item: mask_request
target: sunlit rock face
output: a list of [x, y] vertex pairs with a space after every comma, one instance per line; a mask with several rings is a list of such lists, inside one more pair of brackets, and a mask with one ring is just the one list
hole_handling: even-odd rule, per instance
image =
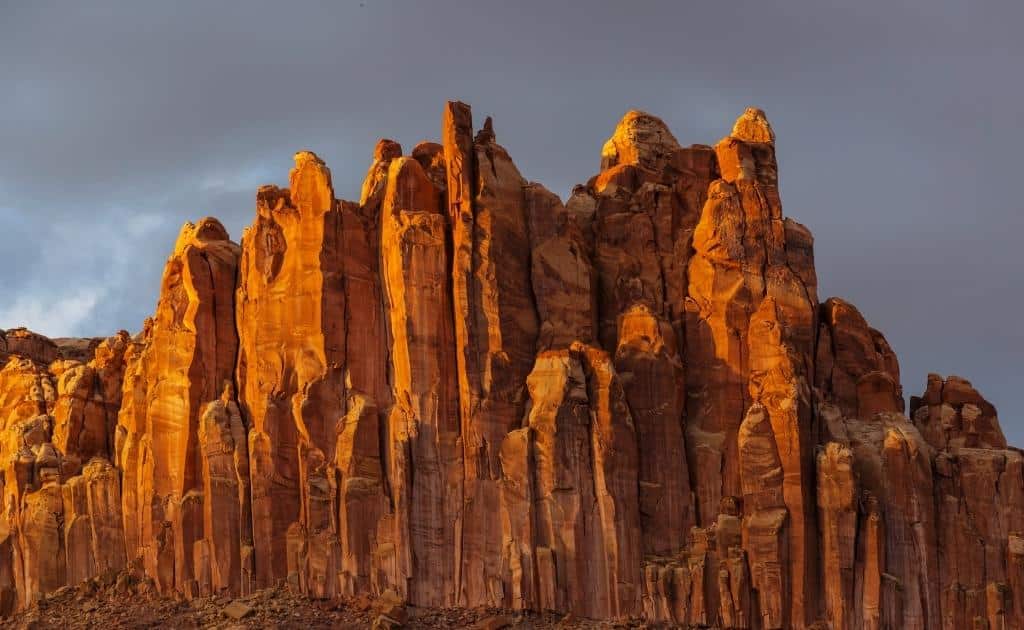
[[[208, 486], [225, 482], [210, 466], [211, 450], [210, 404], [222, 398], [233, 406], [233, 372], [238, 346], [234, 323], [233, 298], [239, 251], [218, 221], [208, 218], [183, 227], [165, 267], [160, 297], [154, 316], [148, 320], [141, 335], [129, 349], [116, 436], [116, 462], [122, 473], [122, 505], [127, 558], [141, 562], [161, 590], [196, 595], [226, 582], [241, 589], [241, 569], [229, 577], [226, 567], [210, 565], [224, 560], [218, 546], [234, 545], [233, 563], [239, 567], [240, 545], [249, 542], [249, 519], [230, 518], [214, 504], [221, 497]], [[241, 443], [229, 439], [227, 448], [245, 449], [243, 432], [235, 431]], [[247, 493], [236, 492], [232, 502], [248, 505]]]
[[32, 604], [40, 596], [111, 569], [119, 570], [127, 564], [121, 505], [121, 475], [113, 464], [113, 440], [121, 399], [121, 384], [129, 338], [124, 331], [94, 347], [96, 355], [86, 362], [57, 358], [50, 366], [40, 365], [38, 347], [51, 347], [46, 343], [30, 347], [30, 354], [10, 354], [0, 372], [0, 451], [3, 509], [0, 513], [0, 613], [7, 615]]
[[781, 211], [773, 129], [763, 110], [747, 109], [716, 145], [682, 145], [662, 120], [645, 112], [628, 111], [601, 150], [599, 172], [564, 200], [519, 172], [489, 117], [476, 129], [470, 106], [452, 101], [442, 110], [440, 136], [409, 151], [386, 138], [375, 145], [358, 202], [336, 199], [330, 169], [314, 152], [298, 151], [286, 188], [260, 187], [254, 220], [237, 246], [214, 218], [184, 226], [167, 262], [156, 311], [136, 336], [52, 340], [22, 328], [0, 333], [0, 614], [22, 610], [44, 594], [109, 570], [138, 566], [169, 596], [239, 595], [280, 583], [314, 598], [390, 594], [416, 605], [552, 610], [581, 617], [735, 629], [1024, 628], [1024, 458], [1005, 442], [995, 409], [966, 379], [932, 375], [906, 411], [897, 355], [853, 305], [835, 297], [819, 302], [811, 233]]

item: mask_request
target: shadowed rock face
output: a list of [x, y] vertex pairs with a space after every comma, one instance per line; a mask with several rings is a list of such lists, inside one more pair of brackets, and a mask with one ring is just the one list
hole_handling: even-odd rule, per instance
[[131, 564], [145, 570], [166, 595], [242, 594], [279, 583], [317, 598], [386, 593], [419, 605], [552, 610], [601, 619], [639, 618], [688, 627], [759, 628], [1024, 628], [1024, 455], [1006, 444], [993, 406], [964, 378], [932, 376], [906, 418], [898, 362], [886, 339], [852, 305], [834, 297], [819, 303], [810, 232], [782, 214], [773, 130], [763, 111], [750, 108], [717, 145], [682, 146], [660, 119], [640, 111], [627, 112], [602, 150], [599, 172], [565, 201], [521, 176], [489, 119], [476, 131], [467, 104], [444, 107], [439, 142], [420, 142], [407, 157], [393, 140], [378, 142], [357, 203], [335, 199], [330, 169], [311, 151], [296, 152], [288, 188], [264, 185], [256, 194], [256, 218], [237, 246], [214, 218], [184, 226], [166, 266], [157, 310], [137, 337], [51, 340], [23, 328], [0, 332], [0, 613], [6, 615], [67, 584]]

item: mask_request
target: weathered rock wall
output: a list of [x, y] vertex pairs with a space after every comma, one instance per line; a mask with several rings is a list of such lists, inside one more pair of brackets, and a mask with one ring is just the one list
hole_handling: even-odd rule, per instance
[[563, 200], [521, 175], [487, 119], [476, 134], [468, 105], [446, 104], [439, 142], [420, 142], [407, 157], [391, 139], [377, 143], [358, 203], [335, 199], [330, 170], [314, 153], [298, 152], [287, 188], [260, 187], [255, 220], [237, 246], [214, 218], [185, 226], [166, 265], [157, 311], [135, 338], [51, 340], [21, 328], [0, 333], [0, 613], [9, 614], [48, 592], [130, 563], [146, 571], [165, 594], [244, 593], [284, 581], [297, 591], [323, 598], [390, 591], [416, 605], [549, 609], [602, 619], [637, 617], [683, 626], [733, 628], [1024, 628], [1024, 453], [1007, 446], [994, 408], [963, 378], [930, 376], [923, 396], [912, 397], [907, 418], [897, 356], [854, 306], [834, 297], [819, 303], [811, 233], [781, 212], [774, 132], [762, 111], [747, 109], [719, 144], [683, 147], [660, 119], [642, 112], [627, 112], [602, 150], [600, 172]]

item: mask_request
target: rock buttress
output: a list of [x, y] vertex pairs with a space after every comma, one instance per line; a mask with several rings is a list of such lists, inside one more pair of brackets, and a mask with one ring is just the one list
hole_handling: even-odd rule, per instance
[[390, 341], [389, 357], [392, 403], [387, 422], [388, 477], [393, 507], [393, 582], [399, 593], [420, 606], [450, 606], [456, 604], [455, 584], [459, 517], [463, 501], [463, 473], [456, 374], [455, 340], [445, 238], [447, 222], [439, 207], [439, 193], [416, 160], [400, 157], [391, 163], [381, 215], [381, 267]]
[[[793, 598], [784, 600], [782, 616], [798, 628], [813, 621], [818, 605], [816, 543], [809, 534], [816, 531], [813, 483], [813, 448], [816, 437], [810, 405], [809, 383], [813, 378], [816, 308], [816, 284], [808, 241], [801, 226], [783, 218], [778, 192], [774, 146], [768, 123], [757, 109], [746, 111], [731, 134], [715, 147], [721, 178], [710, 183], [705, 205], [693, 235], [694, 252], [688, 268], [689, 293], [686, 299], [687, 447], [697, 501], [698, 521], [705, 526], [716, 519], [722, 499], [739, 496], [741, 464], [738, 457], [737, 433], [749, 406], [760, 401], [770, 418], [784, 471], [786, 524], [789, 535], [787, 571]], [[750, 134], [751, 125], [763, 131]]]
[[330, 170], [311, 152], [298, 152], [289, 179], [288, 190], [265, 185], [257, 194], [257, 219], [243, 236], [236, 318], [240, 344], [237, 368], [238, 393], [241, 412], [248, 428], [255, 580], [257, 587], [271, 586], [278, 579], [288, 578], [302, 591], [329, 596], [337, 592], [339, 541], [337, 535], [335, 478], [332, 467], [340, 422], [345, 415], [344, 384], [346, 329], [342, 250], [342, 213], [333, 193]]
[[[218, 531], [204, 512], [220, 509], [204, 491], [209, 481], [205, 464], [208, 455], [198, 433], [204, 422], [204, 407], [231, 389], [237, 348], [233, 302], [239, 250], [216, 219], [204, 219], [197, 224], [185, 224], [165, 268], [158, 305], [139, 341], [127, 353], [122, 405], [118, 418], [116, 451], [118, 467], [122, 470], [122, 500], [127, 554], [130, 559], [138, 558], [163, 592], [179, 591], [192, 596], [215, 585], [205, 578], [211, 573], [210, 563], [220, 556], [207, 552], [208, 547], [249, 545], [249, 523], [236, 519], [233, 532]], [[242, 579], [241, 559], [232, 565], [236, 570], [230, 577], [222, 566], [225, 583], [238, 588]], [[248, 504], [248, 496], [236, 494], [231, 503]], [[233, 505], [228, 510], [237, 511], [242, 507]]]
[[447, 104], [442, 123], [444, 155], [447, 168], [448, 216], [452, 223], [452, 279], [462, 445], [465, 470], [464, 503], [458, 564], [458, 602], [464, 605], [500, 606], [506, 603], [505, 591], [510, 579], [501, 565], [502, 527], [499, 517], [502, 473], [500, 451], [503, 438], [520, 424], [526, 404], [526, 378], [532, 367], [538, 331], [537, 315], [531, 288], [530, 246], [524, 181], [505, 150], [496, 143], [489, 119], [473, 141], [470, 109], [462, 103]]
[[643, 112], [631, 111], [623, 117], [602, 151], [601, 172], [569, 201], [574, 207], [594, 207], [590, 224], [596, 280], [599, 342], [615, 356], [637, 427], [640, 456], [640, 488], [645, 553], [666, 554], [681, 551], [695, 518], [688, 471], [683, 427], [686, 397], [683, 320], [692, 237], [708, 187], [718, 168], [713, 150], [703, 145], [682, 148], [662, 120]]
[[[608, 355], [597, 348], [577, 343], [566, 349], [541, 352], [528, 379], [531, 404], [527, 427], [508, 434], [501, 452], [507, 468], [502, 512], [511, 523], [509, 564], [525, 577], [514, 583], [515, 603], [523, 608], [565, 610], [585, 617], [618, 618], [638, 614], [640, 603], [640, 540], [636, 434], [623, 391]], [[516, 516], [535, 510], [532, 522]]]

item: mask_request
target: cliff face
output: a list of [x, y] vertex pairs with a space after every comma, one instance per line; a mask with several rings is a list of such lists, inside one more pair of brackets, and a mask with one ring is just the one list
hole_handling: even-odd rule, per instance
[[833, 297], [819, 304], [810, 231], [782, 214], [773, 130], [761, 110], [748, 109], [718, 145], [682, 147], [660, 119], [629, 111], [602, 150], [600, 172], [565, 201], [521, 176], [487, 120], [475, 135], [469, 106], [450, 102], [443, 112], [440, 142], [418, 144], [408, 157], [389, 139], [377, 145], [359, 203], [337, 200], [328, 167], [313, 153], [297, 152], [287, 190], [268, 185], [258, 190], [256, 219], [237, 246], [214, 218], [185, 226], [167, 263], [156, 313], [134, 339], [123, 332], [107, 340], [50, 340], [20, 328], [0, 335], [0, 497], [0, 612], [10, 614], [44, 594], [110, 569], [138, 566], [168, 595], [243, 594], [284, 581], [297, 591], [323, 598], [390, 591], [416, 605], [550, 609], [595, 618], [637, 617], [684, 626], [763, 629], [790, 628], [1024, 628], [1024, 453], [1006, 445], [994, 408], [964, 378], [932, 376], [906, 416], [897, 356], [853, 306]]

